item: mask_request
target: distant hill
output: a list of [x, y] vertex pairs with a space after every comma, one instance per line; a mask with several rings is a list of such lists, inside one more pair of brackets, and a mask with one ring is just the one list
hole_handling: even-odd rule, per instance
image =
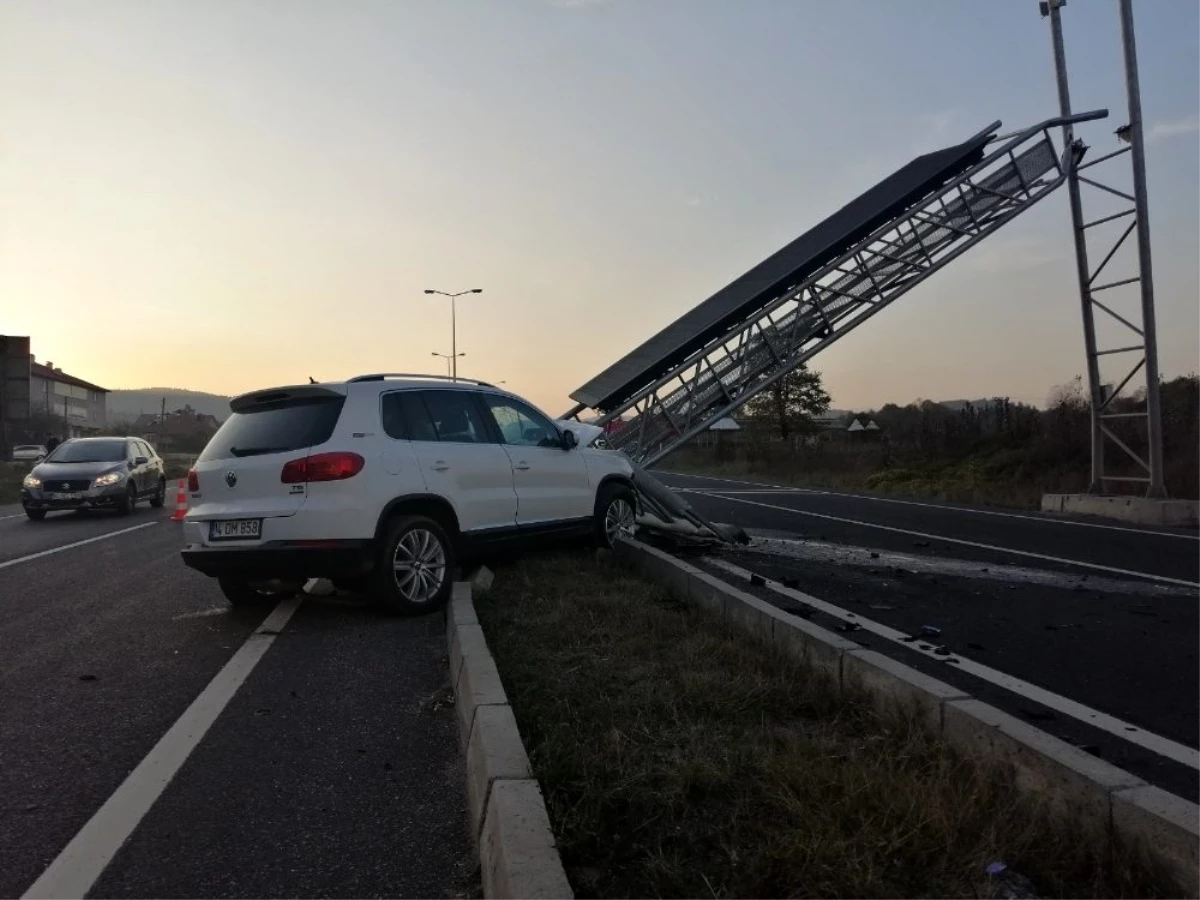
[[191, 391], [175, 388], [158, 387], [132, 390], [113, 390], [107, 397], [107, 415], [109, 422], [135, 419], [142, 413], [159, 413], [164, 396], [167, 410], [171, 412], [189, 405], [198, 413], [211, 415], [222, 421], [228, 417], [230, 397], [211, 393]]

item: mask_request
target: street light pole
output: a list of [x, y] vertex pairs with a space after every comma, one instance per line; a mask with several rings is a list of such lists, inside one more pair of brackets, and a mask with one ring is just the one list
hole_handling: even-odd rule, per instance
[[436, 294], [450, 298], [452, 315], [452, 353], [450, 358], [451, 366], [451, 376], [453, 380], [457, 381], [457, 359], [459, 355], [456, 348], [456, 298], [468, 294], [477, 294], [482, 293], [482, 289], [476, 288], [453, 293], [432, 289], [425, 289], [424, 293], [428, 295]]
[[449, 355], [436, 352], [432, 352], [431, 356], [439, 357], [445, 360], [447, 364], [447, 375], [453, 378], [456, 378], [456, 370], [452, 375], [452, 365], [456, 365], [456, 358], [466, 356], [465, 352]]

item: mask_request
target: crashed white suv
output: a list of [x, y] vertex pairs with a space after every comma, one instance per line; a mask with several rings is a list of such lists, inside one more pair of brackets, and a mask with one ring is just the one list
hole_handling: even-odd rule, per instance
[[427, 376], [376, 374], [340, 382], [281, 387], [246, 394], [231, 400], [231, 415], [208, 444], [188, 476], [189, 506], [183, 562], [216, 579], [232, 605], [260, 603], [308, 578], [331, 578], [338, 586], [363, 590], [393, 610], [410, 614], [434, 609], [447, 599], [456, 560], [507, 545], [589, 532], [606, 547], [634, 528], [637, 502], [631, 461], [621, 453], [588, 447], [602, 429], [574, 422], [556, 422], [525, 401], [484, 383]]

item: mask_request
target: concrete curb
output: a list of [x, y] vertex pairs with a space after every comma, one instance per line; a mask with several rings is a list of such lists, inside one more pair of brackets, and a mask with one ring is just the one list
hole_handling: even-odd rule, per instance
[[1067, 515], [1098, 516], [1145, 526], [1184, 528], [1197, 528], [1200, 517], [1200, 504], [1196, 501], [1159, 499], [1130, 496], [1106, 496], [1086, 494], [1044, 494], [1041, 501], [1041, 511]]
[[1053, 812], [1077, 821], [1107, 841], [1120, 841], [1141, 847], [1163, 863], [1187, 897], [1199, 895], [1200, 806], [1149, 785], [1139, 778], [932, 677], [773, 606], [659, 550], [636, 541], [622, 540], [616, 548], [617, 556], [643, 574], [664, 584], [675, 596], [742, 629], [755, 638], [831, 676], [840, 691], [849, 686], [864, 689], [878, 706], [916, 708], [929, 729], [964, 755], [1013, 769], [1019, 789], [1047, 801]]
[[471, 828], [478, 849], [484, 898], [574, 898], [554, 838], [540, 788], [534, 776], [513, 714], [475, 612], [470, 583], [455, 583], [446, 615], [451, 680], [466, 768]]

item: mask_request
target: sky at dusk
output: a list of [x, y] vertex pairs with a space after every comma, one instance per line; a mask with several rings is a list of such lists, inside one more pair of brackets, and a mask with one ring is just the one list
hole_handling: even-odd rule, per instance
[[[505, 383], [556, 415], [571, 405], [567, 395], [618, 357], [919, 153], [962, 141], [998, 118], [1009, 131], [1057, 114], [1048, 26], [1033, 0], [857, 0], [319, 0], [6, 0], [0, 4], [0, 333], [31, 335], [36, 357], [109, 388], [172, 386], [225, 393], [381, 370], [445, 372], [431, 352], [450, 352], [450, 308], [422, 290], [484, 288], [459, 306], [460, 373]], [[838, 408], [1001, 394], [1041, 404], [1049, 390], [1085, 368], [1065, 189], [1052, 196], [815, 359]], [[1162, 372], [1171, 377], [1200, 367], [1200, 148], [1200, 14], [1194, 0], [1139, 0], [1135, 5], [1145, 119]], [[1075, 109], [1109, 107], [1111, 117], [1080, 130], [1095, 156], [1119, 148], [1112, 131], [1126, 119], [1116, 0], [1071, 0], [1063, 14]], [[1129, 182], [1122, 160], [1104, 169], [1119, 186]], [[1136, 310], [1135, 289], [1112, 302]]]

